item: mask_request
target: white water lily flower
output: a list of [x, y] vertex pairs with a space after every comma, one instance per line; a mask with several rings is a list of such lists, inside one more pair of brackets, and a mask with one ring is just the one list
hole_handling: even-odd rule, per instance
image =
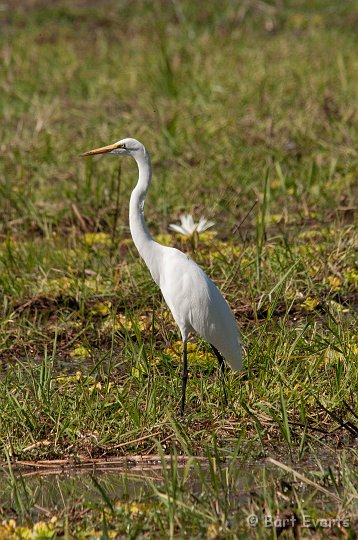
[[203, 217], [201, 217], [198, 223], [195, 223], [192, 215], [181, 215], [180, 217], [181, 225], [171, 224], [169, 225], [169, 229], [174, 231], [185, 236], [192, 236], [195, 232], [199, 233], [205, 231], [214, 225], [216, 223], [213, 221], [209, 221]]
[[210, 221], [206, 219], [203, 217], [201, 217], [198, 224], [197, 225], [197, 229], [196, 229], [198, 233], [203, 232], [215, 225], [215, 223], [214, 221]]

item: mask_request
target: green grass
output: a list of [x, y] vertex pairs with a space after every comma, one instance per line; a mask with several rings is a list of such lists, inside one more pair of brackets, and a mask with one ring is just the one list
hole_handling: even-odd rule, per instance
[[[102, 528], [104, 538], [122, 522], [121, 534], [180, 537], [209, 538], [266, 537], [266, 528], [248, 529], [247, 514], [292, 512], [302, 520], [305, 511], [317, 516], [350, 515], [349, 533], [353, 539], [357, 526], [357, 390], [358, 386], [356, 320], [358, 270], [356, 266], [357, 132], [356, 10], [353, 2], [328, 1], [271, 3], [255, 2], [137, 2], [108, 0], [102, 4], [77, 2], [5, 4], [0, 14], [1, 76], [0, 249], [0, 452], [11, 496], [1, 502], [0, 516], [29, 526], [42, 516], [31, 512], [36, 496], [27, 492], [15, 460], [70, 459], [163, 452], [174, 455], [169, 473], [163, 465], [163, 478], [131, 501], [145, 506], [135, 513], [105, 487], [98, 487], [101, 497], [82, 520], [64, 508], [51, 534], [77, 537]], [[107, 157], [83, 160], [79, 153], [128, 136], [136, 137], [145, 143], [153, 159], [154, 177], [146, 205], [147, 224], [158, 240], [188, 252], [220, 286], [238, 319], [245, 351], [243, 372], [227, 376], [229, 407], [224, 407], [222, 386], [214, 358], [205, 343], [197, 339], [190, 352], [186, 418], [179, 418], [180, 384], [179, 333], [159, 292], [131, 242], [128, 224], [128, 201], [137, 176], [134, 162]], [[239, 498], [239, 464], [262, 462], [268, 455], [297, 470], [307, 462], [304, 474], [318, 489], [286, 470], [259, 468], [251, 478], [258, 499]], [[201, 234], [197, 243], [168, 233], [168, 223], [177, 222], [183, 212], [215, 220], [214, 233]], [[205, 467], [189, 460], [186, 473], [178, 472], [175, 454], [209, 457]], [[319, 486], [334, 495], [326, 506]], [[193, 475], [202, 487], [190, 494]], [[281, 485], [282, 475], [291, 492], [286, 496]], [[333, 536], [342, 534], [342, 527], [328, 532]], [[316, 534], [328, 535], [322, 526]]]

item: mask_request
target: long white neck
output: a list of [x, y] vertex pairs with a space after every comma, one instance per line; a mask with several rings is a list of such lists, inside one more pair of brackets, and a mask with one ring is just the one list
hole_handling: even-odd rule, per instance
[[150, 156], [144, 147], [142, 153], [133, 156], [137, 163], [139, 174], [138, 182], [132, 193], [130, 198], [129, 217], [130, 229], [134, 243], [140, 255], [144, 260], [150, 271], [154, 280], [158, 283], [159, 277], [158, 267], [159, 259], [159, 253], [162, 246], [154, 241], [146, 225], [144, 218], [144, 204], [146, 195], [151, 182], [152, 170]]

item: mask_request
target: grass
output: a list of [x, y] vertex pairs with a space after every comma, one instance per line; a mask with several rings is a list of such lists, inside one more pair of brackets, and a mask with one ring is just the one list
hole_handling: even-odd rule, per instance
[[[324, 1], [275, 3], [187, 2], [107, 2], [103, 4], [74, 2], [5, 4], [0, 14], [2, 75], [0, 104], [2, 117], [0, 180], [0, 359], [2, 371], [0, 386], [0, 446], [7, 497], [2, 500], [0, 514], [6, 521], [0, 534], [17, 534], [12, 518], [34, 535], [43, 526], [48, 537], [110, 537], [115, 530], [126, 536], [235, 538], [279, 536], [279, 527], [264, 528], [264, 516], [296, 516], [302, 522], [306, 511], [314, 519], [348, 516], [349, 526], [329, 526], [329, 536], [357, 535], [357, 372], [356, 302], [358, 273], [355, 265], [357, 184], [356, 13], [353, 2]], [[112, 142], [127, 135], [144, 141], [153, 158], [154, 178], [146, 206], [147, 223], [157, 240], [188, 252], [218, 284], [233, 309], [242, 331], [245, 355], [243, 372], [227, 376], [229, 406], [224, 408], [222, 387], [215, 361], [205, 343], [196, 339], [190, 347], [186, 417], [179, 418], [180, 384], [179, 333], [157, 289], [132, 244], [128, 227], [128, 199], [137, 177], [133, 162], [108, 158], [81, 160], [80, 152]], [[173, 456], [169, 470], [163, 460], [162, 477], [132, 496], [115, 493], [96, 475], [91, 485], [99, 496], [94, 503], [79, 496], [84, 514], [75, 512], [74, 507], [35, 512], [37, 493], [27, 486], [17, 462], [59, 459], [68, 462], [144, 453]], [[195, 240], [168, 234], [168, 224], [177, 222], [182, 212], [215, 220], [215, 227]], [[251, 467], [250, 488], [240, 492], [242, 467]], [[304, 529], [305, 535], [328, 535], [324, 525]], [[250, 528], [245, 518], [252, 513], [260, 515], [258, 527]], [[178, 467], [177, 454], [190, 458], [184, 470]], [[277, 461], [264, 467], [267, 456]]]

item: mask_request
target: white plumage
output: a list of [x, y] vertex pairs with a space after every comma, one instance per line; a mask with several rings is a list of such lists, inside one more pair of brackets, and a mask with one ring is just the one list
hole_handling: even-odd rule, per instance
[[138, 182], [131, 195], [130, 204], [130, 227], [133, 240], [139, 252], [149, 269], [154, 280], [160, 288], [167, 304], [170, 309], [182, 335], [183, 345], [183, 373], [181, 413], [184, 409], [187, 377], [187, 341], [190, 333], [196, 333], [205, 339], [213, 348], [222, 368], [222, 355], [230, 366], [236, 370], [241, 370], [242, 360], [240, 338], [235, 319], [227, 303], [216, 286], [199, 266], [180, 251], [174, 248], [163, 246], [154, 241], [146, 226], [143, 213], [145, 197], [151, 181], [152, 173], [150, 157], [145, 147], [137, 140], [130, 138], [126, 138], [112, 145], [96, 149], [82, 154], [84, 156], [106, 153], [132, 156], [137, 162], [139, 173]]
[[158, 284], [175, 320], [179, 327], [184, 341], [192, 331], [203, 338], [209, 343], [219, 350], [231, 367], [237, 370], [241, 370], [241, 349], [238, 331], [235, 319], [227, 303], [216, 286], [199, 266], [178, 249], [163, 247], [162, 262], [162, 270]]

